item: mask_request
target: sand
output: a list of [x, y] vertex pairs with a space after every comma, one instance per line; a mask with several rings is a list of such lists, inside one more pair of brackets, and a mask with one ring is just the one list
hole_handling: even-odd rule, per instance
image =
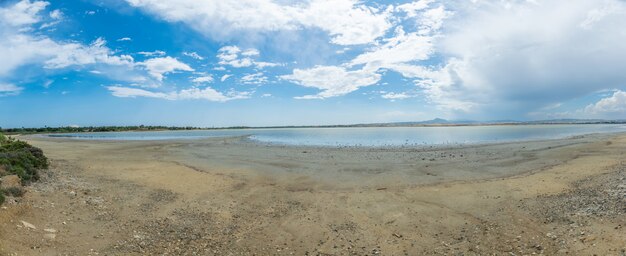
[[[626, 149], [626, 134], [605, 134], [581, 136], [566, 139], [449, 147], [343, 148], [261, 145], [242, 138], [210, 139], [191, 141], [86, 141], [44, 138], [33, 136], [22, 138], [41, 148], [51, 160], [51, 169], [44, 172], [41, 181], [30, 186], [25, 196], [7, 204], [0, 211], [0, 253], [22, 255], [368, 255], [528, 255], [533, 254], [594, 255], [626, 255], [626, 172], [623, 162]], [[26, 227], [21, 221], [34, 225], [36, 229]]]

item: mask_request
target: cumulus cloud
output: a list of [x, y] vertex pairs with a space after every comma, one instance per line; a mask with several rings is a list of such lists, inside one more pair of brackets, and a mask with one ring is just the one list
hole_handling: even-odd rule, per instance
[[602, 117], [618, 115], [622, 117], [626, 117], [626, 92], [619, 90], [615, 90], [611, 96], [604, 98], [593, 104], [586, 106], [583, 110], [584, 113], [589, 115]]
[[385, 43], [369, 51], [359, 55], [349, 62], [349, 66], [361, 65], [365, 65], [365, 69], [375, 72], [382, 68], [403, 70], [402, 66], [415, 62], [429, 59], [434, 52], [433, 37], [421, 35], [417, 33], [405, 33], [402, 27], [399, 26], [394, 37], [387, 39]]
[[192, 82], [197, 83], [210, 83], [214, 81], [214, 78], [210, 75], [206, 75], [198, 77], [197, 77], [193, 79], [192, 78]]
[[621, 87], [626, 78], [623, 68], [626, 64], [626, 34], [622, 32], [626, 20], [626, 2], [617, 0], [595, 1], [573, 0], [538, 1], [476, 2], [469, 6], [459, 3], [454, 18], [444, 28], [446, 35], [438, 44], [439, 54], [446, 58], [445, 66], [429, 74], [420, 82], [434, 103], [449, 109], [496, 114], [513, 114], [512, 111], [527, 111], [557, 102], [567, 101], [603, 89]]
[[118, 56], [112, 55], [112, 51], [106, 47], [106, 40], [99, 38], [89, 45], [84, 45], [76, 43], [69, 43], [60, 45], [50, 41], [48, 43], [51, 48], [46, 49], [46, 51], [54, 50], [53, 57], [45, 62], [45, 68], [55, 69], [68, 67], [74, 65], [84, 65], [100, 63], [111, 65], [121, 65], [132, 66], [134, 61], [132, 57], [128, 55], [120, 55]]
[[[382, 40], [382, 44], [371, 48], [342, 66], [335, 66], [317, 67], [310, 69], [295, 69], [293, 74], [281, 77], [297, 84], [325, 90], [318, 95], [301, 97], [305, 99], [314, 98], [324, 98], [344, 95], [365, 86], [375, 85], [381, 78], [382, 74], [385, 70], [393, 70], [411, 78], [421, 77], [430, 73], [428, 69], [418, 65], [420, 61], [430, 60], [435, 51], [435, 29], [422, 33], [416, 32], [406, 33], [402, 26], [398, 26], [393, 36]], [[440, 19], [446, 19], [445, 15], [436, 17]]]
[[0, 8], [0, 23], [11, 26], [17, 27], [21, 27], [37, 23], [41, 21], [41, 18], [38, 14], [46, 8], [50, 3], [43, 1], [38, 1], [32, 2], [28, 0], [23, 0], [11, 6], [8, 6], [4, 8]]
[[421, 13], [421, 11], [427, 8], [434, 0], [418, 0], [420, 1], [415, 1], [407, 3], [401, 4], [395, 7], [397, 12], [404, 12], [407, 16], [411, 18], [418, 17]]
[[174, 58], [167, 56], [168, 57], [152, 58], [138, 64], [143, 66], [147, 69], [148, 73], [159, 81], [163, 80], [165, 74], [171, 73], [177, 71], [195, 71], [190, 66], [182, 62], [181, 62]]
[[356, 0], [313, 0], [301, 1], [288, 4], [284, 1], [266, 0], [242, 0], [206, 1], [184, 0], [175, 2], [164, 0], [127, 0], [128, 3], [168, 21], [177, 22], [182, 22], [202, 33], [218, 40], [227, 40], [240, 33], [252, 33], [297, 30], [311, 28], [326, 31], [330, 36], [333, 43], [342, 45], [367, 44], [384, 35], [391, 26], [388, 9], [378, 9], [371, 6], [367, 6]]
[[344, 95], [354, 91], [361, 87], [375, 84], [380, 81], [381, 75], [377, 73], [368, 72], [363, 70], [349, 71], [342, 67], [334, 66], [317, 66], [309, 69], [295, 69], [292, 74], [281, 76], [281, 78], [306, 87], [316, 88], [322, 90], [321, 92], [315, 95], [308, 95], [299, 97], [295, 97], [299, 99], [320, 99]]
[[111, 92], [113, 96], [127, 98], [145, 97], [150, 98], [156, 98], [168, 100], [205, 100], [217, 102], [224, 102], [232, 100], [249, 98], [252, 94], [249, 92], [242, 92], [230, 91], [225, 94], [208, 87], [202, 89], [198, 88], [192, 88], [169, 92], [156, 92], [143, 89], [113, 85], [106, 88]]
[[224, 46], [218, 50], [218, 57], [220, 65], [226, 65], [231, 66], [236, 68], [251, 67], [253, 66], [259, 68], [272, 67], [277, 66], [280, 64], [265, 62], [258, 62], [252, 58], [259, 56], [260, 52], [256, 49], [250, 48], [251, 49], [242, 50], [236, 46]]
[[[72, 41], [58, 41], [47, 36], [40, 31], [44, 27], [53, 26], [64, 17], [61, 11], [55, 10], [46, 13], [45, 9], [50, 3], [42, 1], [33, 1], [23, 0], [0, 8], [0, 38], [0, 55], [2, 59], [0, 63], [0, 83], [10, 84], [12, 80], [24, 79], [23, 75], [18, 77], [14, 71], [25, 66], [32, 66], [44, 68], [54, 72], [71, 67], [77, 69], [87, 66], [97, 67], [100, 71], [107, 71], [100, 73], [115, 79], [125, 80], [128, 76], [129, 70], [134, 69], [134, 59], [128, 55], [118, 55], [112, 50], [107, 47], [105, 39], [99, 38], [88, 44]], [[16, 95], [16, 91], [4, 94]], [[38, 27], [39, 24], [45, 24]]]

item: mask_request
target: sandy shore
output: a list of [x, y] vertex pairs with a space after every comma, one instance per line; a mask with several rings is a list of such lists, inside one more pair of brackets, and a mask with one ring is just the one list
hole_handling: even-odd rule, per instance
[[[568, 139], [443, 148], [337, 148], [273, 146], [253, 143], [242, 138], [212, 139], [193, 141], [111, 142], [25, 137], [29, 142], [41, 148], [51, 160], [52, 168], [44, 173], [41, 182], [32, 185], [24, 198], [0, 210], [0, 253], [23, 255], [249, 255], [487, 255], [567, 254], [572, 255], [626, 255], [626, 172], [625, 168], [626, 134], [580, 136]], [[21, 221], [33, 224], [37, 229], [25, 227]]]

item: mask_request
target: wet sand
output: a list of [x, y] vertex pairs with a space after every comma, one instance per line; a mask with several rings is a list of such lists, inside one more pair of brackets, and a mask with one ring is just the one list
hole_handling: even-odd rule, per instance
[[[32, 255], [142, 255], [150, 254], [193, 255], [450, 255], [461, 253], [468, 255], [502, 254], [625, 255], [626, 246], [626, 173], [622, 162], [626, 151], [626, 134], [603, 134], [555, 140], [447, 147], [343, 148], [282, 146], [253, 143], [243, 138], [209, 139], [193, 141], [86, 141], [32, 137], [23, 138], [42, 149], [51, 160], [52, 168], [43, 174], [42, 181], [29, 187], [26, 196], [0, 210], [0, 252], [5, 254]], [[38, 229], [25, 228], [21, 220], [34, 224]], [[54, 239], [43, 229], [55, 228]]]

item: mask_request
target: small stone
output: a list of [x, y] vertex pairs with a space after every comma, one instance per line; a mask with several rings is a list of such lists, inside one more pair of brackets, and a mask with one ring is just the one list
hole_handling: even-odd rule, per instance
[[55, 240], [56, 236], [56, 234], [44, 234], [43, 237], [48, 240]]
[[49, 228], [48, 229], [44, 229], [45, 232], [54, 233], [58, 232], [57, 231], [57, 230]]
[[585, 237], [580, 240], [584, 243], [591, 242], [595, 240], [596, 240], [596, 236], [594, 235], [589, 235]]
[[24, 227], [32, 229], [36, 229], [36, 227], [32, 224], [22, 220], [21, 223], [22, 223]]
[[74, 191], [70, 191], [69, 194], [70, 196], [74, 197], [78, 194]]

